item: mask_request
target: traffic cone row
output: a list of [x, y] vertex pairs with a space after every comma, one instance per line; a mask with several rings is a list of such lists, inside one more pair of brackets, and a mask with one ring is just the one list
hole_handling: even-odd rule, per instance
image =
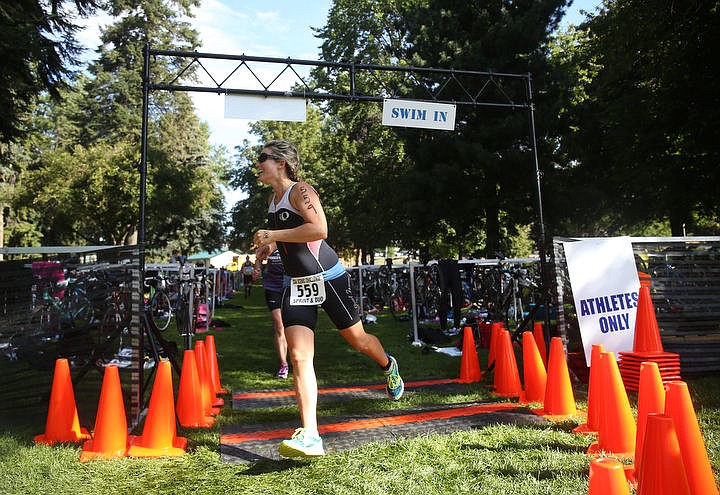
[[[624, 465], [617, 460], [600, 457], [591, 461], [589, 487], [590, 495], [629, 495], [631, 484], [636, 486], [638, 494], [719, 495], [707, 454], [685, 382], [676, 381], [664, 382], [660, 365], [654, 361], [642, 361], [637, 381], [638, 399], [637, 425], [633, 416], [623, 377], [614, 353], [604, 351], [602, 344], [595, 344], [592, 349], [588, 398], [588, 413], [586, 422], [574, 430], [578, 433], [598, 435], [588, 450], [590, 456], [608, 455], [634, 460], [634, 464]], [[561, 338], [552, 338], [546, 372], [540, 349], [544, 344], [544, 333], [535, 326], [532, 333], [526, 332], [522, 335], [524, 392], [520, 383], [516, 359], [509, 334], [501, 324], [493, 324], [487, 365], [495, 367], [494, 386], [496, 395], [511, 397], [520, 396], [521, 402], [543, 402], [543, 408], [535, 411], [550, 419], [568, 419], [581, 413], [576, 408]], [[476, 359], [469, 350], [467, 357], [463, 354], [462, 377], [477, 366]], [[464, 342], [464, 349], [475, 346]]]
[[129, 435], [118, 367], [114, 365], [107, 366], [104, 372], [94, 430], [92, 436], [80, 426], [67, 359], [60, 359], [56, 361], [45, 433], [35, 436], [36, 443], [52, 444], [58, 442], [83, 442], [80, 458], [81, 462], [97, 459], [113, 459], [127, 456], [134, 457], [182, 456], [187, 446], [187, 438], [176, 436], [176, 418], [183, 427], [203, 427], [213, 425], [213, 416], [219, 412], [214, 405], [222, 405], [224, 401], [215, 395], [224, 391], [219, 385], [219, 374], [214, 340], [208, 336], [207, 349], [202, 341], [196, 342], [195, 350], [185, 350], [176, 410], [173, 390], [171, 365], [169, 361], [159, 361], [142, 435], [138, 436]]
[[[588, 449], [588, 454], [593, 455], [609, 454], [634, 460], [634, 464], [625, 469], [625, 477], [638, 487], [637, 493], [643, 495], [685, 494], [694, 495], [718, 495], [718, 490], [686, 383], [681, 381], [672, 381], [664, 385], [656, 362], [642, 362], [639, 383], [637, 425], [634, 420], [627, 395], [613, 353], [598, 351], [591, 363], [591, 376], [600, 376], [590, 386], [600, 383], [599, 394], [590, 396], [590, 401], [596, 401], [600, 416], [598, 438]], [[604, 484], [608, 490], [596, 493], [626, 493], [613, 491]]]

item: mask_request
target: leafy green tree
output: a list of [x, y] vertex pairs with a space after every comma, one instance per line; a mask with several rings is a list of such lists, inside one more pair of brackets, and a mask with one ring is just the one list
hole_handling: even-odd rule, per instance
[[22, 147], [17, 144], [27, 133], [30, 116], [36, 97], [45, 94], [58, 101], [68, 79], [78, 62], [78, 57], [82, 50], [75, 36], [78, 27], [75, 23], [77, 16], [84, 17], [94, 12], [99, 3], [97, 0], [77, 0], [73, 1], [53, 0], [48, 2], [36, 0], [0, 0], [0, 85], [3, 89], [0, 93], [0, 247], [7, 236], [13, 243], [23, 239], [32, 243], [37, 241], [38, 230], [33, 227], [32, 212], [28, 210], [19, 211], [11, 206], [16, 185], [23, 170], [22, 164], [27, 163], [27, 157]]
[[35, 97], [45, 91], [57, 100], [68, 76], [77, 64], [82, 48], [75, 37], [78, 27], [75, 23], [76, 16], [86, 16], [94, 12], [100, 2], [96, 0], [75, 0], [71, 1], [57, 0], [46, 1], [34, 0], [0, 0], [0, 79], [3, 89], [0, 93], [0, 142], [7, 142], [22, 135], [22, 122]]
[[692, 0], [685, 2], [616, 0], [605, 2], [603, 9], [580, 27], [587, 32], [587, 38], [573, 53], [576, 73], [593, 75], [580, 84], [584, 98], [569, 108], [571, 130], [564, 140], [565, 152], [576, 161], [570, 176], [573, 184], [596, 184], [592, 194], [583, 198], [588, 207], [594, 209], [596, 217], [606, 217], [609, 233], [638, 230], [655, 221], [669, 221], [673, 236], [688, 233], [717, 233], [714, 222], [705, 221], [717, 217], [719, 203], [713, 189], [706, 186], [717, 182], [720, 153], [717, 143], [717, 130], [720, 123], [720, 85], [714, 62], [716, 48], [720, 42], [720, 11], [717, 1]]
[[[336, 203], [339, 217], [333, 227], [337, 247], [359, 251], [370, 258], [376, 249], [392, 245], [406, 245], [412, 242], [407, 236], [406, 226], [408, 222], [399, 200], [400, 194], [397, 179], [413, 166], [405, 158], [403, 143], [392, 129], [381, 125], [381, 107], [375, 103], [334, 101], [324, 105], [328, 115], [326, 122], [326, 148], [331, 151], [326, 158], [333, 166], [325, 199]], [[324, 60], [338, 60], [372, 64], [397, 64], [406, 44], [400, 6], [404, 3], [393, 0], [373, 1], [365, 0], [359, 1], [337, 0], [331, 8], [326, 25], [318, 31], [318, 37], [322, 39], [321, 56]], [[334, 93], [349, 94], [351, 82], [346, 71], [320, 69], [312, 73], [318, 86]], [[355, 74], [355, 90], [358, 95], [378, 96], [378, 84], [397, 85], [402, 78], [363, 71]]]
[[[530, 147], [528, 114], [524, 111], [519, 112], [501, 108], [473, 107], [460, 109], [455, 133], [441, 135], [427, 130], [417, 134], [417, 145], [407, 148], [417, 166], [415, 190], [428, 192], [423, 196], [432, 198], [424, 209], [428, 214], [424, 221], [433, 225], [435, 212], [440, 211], [457, 233], [472, 233], [474, 226], [483, 225], [485, 233], [485, 255], [492, 256], [497, 250], [511, 255], [509, 237], [517, 234], [516, 227], [536, 220], [535, 175]], [[407, 56], [412, 65], [532, 75], [535, 85], [542, 87], [546, 84], [548, 71], [546, 54], [550, 37], [560, 21], [566, 1], [554, 0], [519, 2], [495, 1], [475, 1], [460, 3], [440, 0], [429, 2], [407, 12], [409, 48]], [[512, 101], [525, 101], [522, 85], [516, 88], [508, 82], [489, 80], [487, 85], [492, 91], [483, 93], [481, 100], [507, 94]], [[446, 100], [467, 99], [459, 85], [450, 85], [442, 95]], [[538, 113], [542, 113], [546, 98], [537, 98]], [[543, 136], [544, 129], [540, 127], [537, 134]], [[416, 90], [411, 96], [421, 94]]]
[[[30, 145], [37, 146], [35, 158], [24, 177], [23, 192], [17, 199], [18, 207], [37, 210], [45, 243], [89, 242], [136, 243], [139, 209], [139, 175], [136, 166], [139, 160], [141, 129], [143, 48], [147, 43], [156, 48], [190, 50], [197, 47], [197, 35], [186, 19], [200, 2], [193, 0], [118, 0], [109, 3], [116, 22], [103, 31], [99, 59], [90, 65], [88, 75], [78, 78], [73, 87], [74, 91], [61, 106], [49, 103], [39, 106], [33, 125], [38, 135]], [[209, 129], [199, 122], [187, 93], [155, 92], [151, 96], [148, 148], [148, 175], [146, 213], [146, 241], [151, 256], [163, 257], [162, 249], [179, 248], [186, 254], [196, 250], [219, 248], [224, 242], [224, 207], [220, 185], [225, 175], [226, 161], [209, 146]], [[158, 81], [177, 75], [189, 61], [176, 57], [152, 61], [152, 77]], [[85, 182], [77, 183], [72, 176], [74, 169]], [[90, 177], [83, 176], [84, 169], [99, 171]], [[118, 211], [98, 206], [113, 205]]]
[[[381, 176], [389, 186], [380, 197], [387, 199], [371, 205], [383, 214], [399, 220], [393, 235], [411, 245], [443, 250], [473, 252], [483, 243], [488, 255], [511, 249], [510, 236], [518, 234], [515, 230], [533, 220], [535, 176], [528, 138], [529, 122], [525, 112], [479, 108], [459, 109], [459, 121], [455, 133], [416, 130], [394, 131], [402, 146], [396, 146], [392, 158], [402, 157], [402, 166], [394, 169], [395, 175]], [[414, 0], [389, 0], [381, 2], [335, 2], [325, 28], [318, 32], [323, 41], [322, 53], [325, 60], [350, 60], [373, 64], [406, 65], [533, 75], [543, 82], [547, 71], [545, 56], [550, 36], [560, 20], [566, 0], [549, 0], [537, 2], [477, 1], [465, 2]], [[418, 76], [409, 79], [399, 73], [386, 78], [370, 77], [355, 82], [361, 94], [380, 94], [390, 88], [396, 88], [397, 96], [428, 98], [427, 87], [441, 87], [446, 81]], [[343, 74], [316, 75], [322, 87], [347, 87], [349, 83]], [[450, 83], [441, 95], [444, 100], [467, 100], [466, 88]], [[512, 91], [510, 97], [518, 101], [525, 100], [525, 87], [513, 89], [498, 87], [495, 92]], [[352, 128], [352, 116], [338, 114], [338, 128]], [[382, 146], [388, 141], [380, 141], [375, 154], [383, 158]]]
[[20, 189], [18, 201], [36, 211], [35, 218], [41, 229], [44, 245], [111, 244], [123, 244], [134, 231], [136, 223], [135, 210], [126, 206], [136, 201], [138, 190], [137, 174], [131, 163], [136, 152], [134, 147], [123, 142], [113, 145], [102, 142], [89, 148], [78, 146], [71, 150], [58, 149], [45, 151], [35, 170], [25, 176]]

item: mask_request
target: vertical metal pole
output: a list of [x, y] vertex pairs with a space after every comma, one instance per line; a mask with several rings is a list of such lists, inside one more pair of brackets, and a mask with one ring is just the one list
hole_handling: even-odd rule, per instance
[[142, 80], [142, 117], [141, 140], [138, 233], [137, 239], [138, 247], [138, 272], [135, 290], [135, 318], [138, 326], [132, 326], [136, 333], [131, 336], [132, 352], [131, 395], [130, 399], [131, 409], [131, 424], [136, 425], [141, 420], [144, 392], [144, 340], [145, 326], [143, 297], [145, 268], [145, 225], [146, 203], [147, 155], [149, 96], [150, 60], [148, 43], [143, 50], [144, 62]]
[[538, 230], [538, 248], [540, 257], [541, 277], [545, 319], [544, 324], [544, 334], [546, 342], [546, 346], [549, 346], [550, 337], [550, 298], [547, 268], [546, 247], [546, 237], [543, 208], [541, 182], [541, 174], [538, 157], [536, 135], [534, 112], [534, 105], [532, 91], [531, 75], [528, 73], [526, 78], [527, 88], [527, 98], [529, 115], [530, 135], [536, 187], [537, 212]]
[[358, 265], [358, 271], [359, 303], [360, 317], [362, 318], [364, 314], [364, 306], [363, 301], [364, 297], [363, 280], [363, 272], [362, 265]]
[[419, 343], [419, 339], [417, 321], [417, 312], [415, 290], [415, 284], [413, 264], [411, 260], [409, 264], [410, 287], [411, 301], [412, 317], [412, 321], [414, 344]]
[[149, 90], [150, 64], [149, 45], [145, 44], [143, 52], [144, 60], [142, 83], [142, 117], [141, 140], [140, 176], [139, 195], [138, 243], [140, 246], [140, 267], [143, 274], [145, 270], [145, 230], [146, 196], [147, 164], [148, 119], [149, 107]]

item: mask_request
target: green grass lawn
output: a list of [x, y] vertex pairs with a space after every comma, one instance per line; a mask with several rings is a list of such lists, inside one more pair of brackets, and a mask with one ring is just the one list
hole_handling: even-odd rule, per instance
[[[269, 422], [299, 418], [295, 406], [246, 411], [232, 410], [229, 399], [213, 427], [208, 429], [181, 429], [178, 433], [189, 438], [188, 455], [174, 459], [131, 459], [79, 463], [80, 445], [36, 446], [31, 437], [43, 431], [45, 418], [36, 414], [18, 415], [0, 426], [0, 493], [5, 494], [215, 494], [457, 494], [587, 494], [589, 457], [584, 453], [593, 439], [570, 433], [576, 422], [551, 423], [546, 427], [497, 425], [446, 435], [428, 434], [419, 438], [368, 444], [354, 450], [337, 453], [312, 461], [264, 461], [252, 464], [230, 465], [221, 463], [218, 445], [221, 425]], [[234, 390], [292, 388], [292, 379], [281, 381], [274, 377], [279, 364], [273, 348], [271, 323], [259, 288], [247, 299], [240, 294], [216, 312], [216, 318], [229, 324], [220, 330], [210, 330], [215, 335], [222, 386]], [[316, 368], [319, 385], [378, 382], [383, 378], [374, 362], [350, 348], [322, 313], [316, 335]], [[407, 322], [395, 322], [390, 315], [380, 314], [378, 323], [367, 327], [398, 360], [405, 381], [429, 377], [458, 378], [460, 359], [410, 346]], [[483, 382], [471, 384], [450, 394], [409, 391], [400, 402], [368, 399], [319, 404], [319, 415], [324, 416], [362, 412], [400, 410], [420, 405], [465, 403], [490, 398], [488, 386], [492, 381], [491, 374]], [[704, 438], [714, 469], [720, 468], [720, 376], [688, 379]], [[587, 389], [579, 385], [574, 392], [579, 406], [583, 407]], [[78, 404], [80, 411], [94, 410], [96, 402]], [[484, 369], [488, 354], [480, 349], [480, 363]], [[84, 412], [83, 426], [93, 426]], [[91, 400], [78, 392], [78, 402]]]

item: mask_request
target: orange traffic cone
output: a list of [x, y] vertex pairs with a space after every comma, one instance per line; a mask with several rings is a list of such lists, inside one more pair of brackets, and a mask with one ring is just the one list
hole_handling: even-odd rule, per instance
[[593, 435], [597, 435], [600, 425], [600, 396], [602, 384], [600, 370], [600, 355], [604, 350], [604, 344], [593, 344], [592, 347], [588, 387], [587, 417], [586, 422], [573, 429], [574, 433]]
[[195, 354], [202, 395], [203, 404], [205, 405], [205, 414], [217, 415], [220, 411], [216, 406], [223, 406], [225, 401], [221, 398], [217, 398], [211, 383], [210, 372], [207, 365], [207, 354], [205, 348], [204, 341], [200, 340], [195, 342]]
[[544, 409], [534, 410], [548, 419], [553, 420], [563, 420], [571, 418], [578, 415], [571, 383], [564, 349], [561, 338], [554, 336], [551, 340], [550, 351], [548, 362], [547, 383], [544, 400]]
[[498, 343], [500, 332], [503, 328], [503, 322], [493, 322], [491, 325], [491, 332], [490, 345], [488, 355], [488, 368], [490, 368], [496, 360], [497, 349], [499, 344]]
[[185, 350], [183, 356], [183, 362], [180, 379], [176, 410], [180, 425], [186, 427], [208, 427], [213, 425], [215, 420], [212, 416], [205, 414], [205, 406], [202, 400], [202, 395], [198, 370], [194, 350]]
[[215, 340], [213, 335], [206, 335], [205, 344], [207, 356], [207, 362], [210, 369], [210, 373], [212, 386], [216, 394], [228, 394], [227, 390], [223, 389], [221, 385]]
[[649, 287], [641, 287], [640, 289], [636, 317], [634, 339], [633, 352], [663, 352], [663, 346], [660, 338], [659, 329], [655, 314], [655, 310], [652, 301]]
[[523, 370], [525, 394], [521, 401], [522, 403], [539, 402], [543, 402], [545, 395], [547, 376], [546, 370], [536, 343], [535, 338], [531, 332], [527, 331], [522, 334], [523, 354]]
[[613, 352], [601, 352], [600, 357], [600, 367], [602, 384], [600, 398], [600, 426], [598, 434], [598, 441], [592, 443], [586, 452], [591, 455], [596, 455], [603, 451], [619, 457], [633, 458], [635, 452], [636, 426], [627, 394], [621, 379], [618, 366]]
[[128, 435], [127, 422], [123, 400], [118, 368], [114, 365], [110, 365], [105, 368], [94, 431], [93, 438], [84, 442], [79, 461], [84, 462], [95, 459], [113, 459], [125, 457], [129, 443], [135, 438]]
[[681, 381], [671, 381], [666, 384], [667, 388], [665, 406], [665, 414], [673, 418], [685, 470], [692, 495], [718, 495], [718, 490], [695, 412], [686, 383]]
[[691, 494], [681, 455], [681, 451], [672, 418], [663, 414], [651, 413], [647, 417], [645, 442], [640, 470], [638, 489], [638, 495], [687, 495]]
[[68, 361], [65, 357], [56, 360], [46, 423], [46, 432], [34, 437], [34, 442], [51, 445], [57, 442], [76, 442], [90, 438], [89, 432], [84, 428], [80, 427]]
[[458, 380], [459, 383], [471, 383], [479, 381], [482, 379], [482, 373], [480, 367], [471, 326], [464, 326], [463, 343], [461, 361], [460, 377]]
[[175, 457], [184, 455], [187, 444], [187, 438], [176, 436], [176, 419], [173, 392], [171, 365], [169, 361], [160, 361], [158, 367], [142, 435], [136, 438], [128, 450], [128, 456], [135, 457], [151, 457], [170, 456]]
[[640, 465], [642, 461], [647, 418], [648, 414], [655, 413], [662, 414], [665, 410], [665, 391], [657, 363], [653, 362], [642, 362], [640, 366], [640, 372], [638, 392], [637, 415], [637, 428], [636, 441], [634, 469], [635, 477], [639, 479], [640, 471]]
[[497, 342], [498, 346], [495, 357], [494, 384], [494, 394], [503, 397], [520, 397], [522, 393], [522, 388], [515, 353], [510, 337], [509, 331], [501, 328], [498, 332]]
[[629, 485], [625, 477], [623, 464], [617, 460], [608, 458], [600, 458], [591, 460], [589, 474], [589, 488], [588, 495], [630, 495]]
[[533, 329], [532, 333], [534, 337], [541, 357], [545, 367], [547, 368], [547, 346], [544, 333], [543, 326], [541, 322], [534, 322]]

